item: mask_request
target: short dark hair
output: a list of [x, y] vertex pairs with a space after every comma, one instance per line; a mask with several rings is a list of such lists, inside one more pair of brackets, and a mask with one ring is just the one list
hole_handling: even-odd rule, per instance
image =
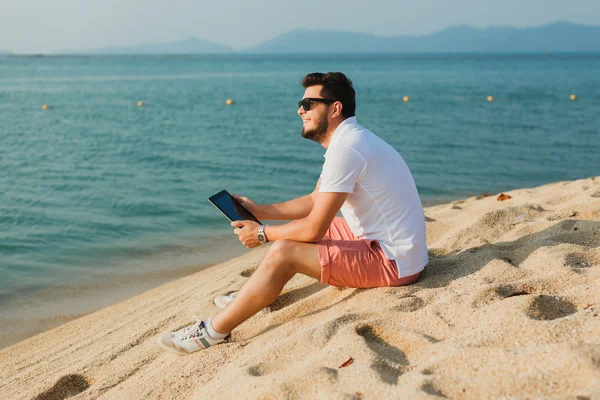
[[329, 72], [325, 74], [316, 72], [307, 74], [301, 81], [302, 86], [305, 88], [318, 85], [322, 85], [321, 96], [324, 98], [342, 102], [342, 116], [346, 118], [355, 116], [356, 105], [355, 92], [352, 82], [342, 72]]

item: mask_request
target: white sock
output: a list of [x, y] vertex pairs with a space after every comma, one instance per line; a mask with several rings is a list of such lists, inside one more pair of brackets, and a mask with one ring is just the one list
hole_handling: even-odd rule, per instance
[[208, 319], [205, 323], [205, 325], [208, 335], [212, 338], [216, 340], [225, 338], [229, 333], [225, 333], [225, 334], [219, 332], [215, 330], [213, 326], [212, 327], [211, 319]]

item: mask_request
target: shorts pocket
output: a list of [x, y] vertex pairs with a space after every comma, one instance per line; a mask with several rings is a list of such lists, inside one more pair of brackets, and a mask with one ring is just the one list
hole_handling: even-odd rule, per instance
[[380, 262], [384, 262], [387, 258], [383, 252], [382, 248], [377, 240], [370, 240], [369, 247], [370, 252], [372, 253], [376, 260], [379, 260]]

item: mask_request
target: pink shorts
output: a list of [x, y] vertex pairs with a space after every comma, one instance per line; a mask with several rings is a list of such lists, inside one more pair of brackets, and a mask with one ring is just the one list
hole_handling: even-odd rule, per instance
[[407, 285], [415, 282], [418, 278], [420, 273], [399, 279], [396, 262], [387, 258], [380, 245], [376, 240], [359, 239], [354, 236], [345, 220], [341, 217], [336, 217], [332, 222], [325, 236], [316, 243], [321, 265], [321, 282], [339, 287], [369, 288]]

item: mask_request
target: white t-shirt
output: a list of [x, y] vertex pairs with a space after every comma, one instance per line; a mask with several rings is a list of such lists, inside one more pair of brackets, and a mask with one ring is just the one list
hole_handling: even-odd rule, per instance
[[426, 241], [424, 213], [413, 177], [402, 157], [395, 149], [370, 131], [359, 125], [354, 116], [343, 121], [335, 131], [327, 149], [321, 175], [320, 192], [343, 192], [349, 194], [341, 209], [342, 214], [354, 235], [362, 239], [378, 240], [388, 259], [396, 261], [400, 278], [412, 275], [423, 270], [428, 261]]

